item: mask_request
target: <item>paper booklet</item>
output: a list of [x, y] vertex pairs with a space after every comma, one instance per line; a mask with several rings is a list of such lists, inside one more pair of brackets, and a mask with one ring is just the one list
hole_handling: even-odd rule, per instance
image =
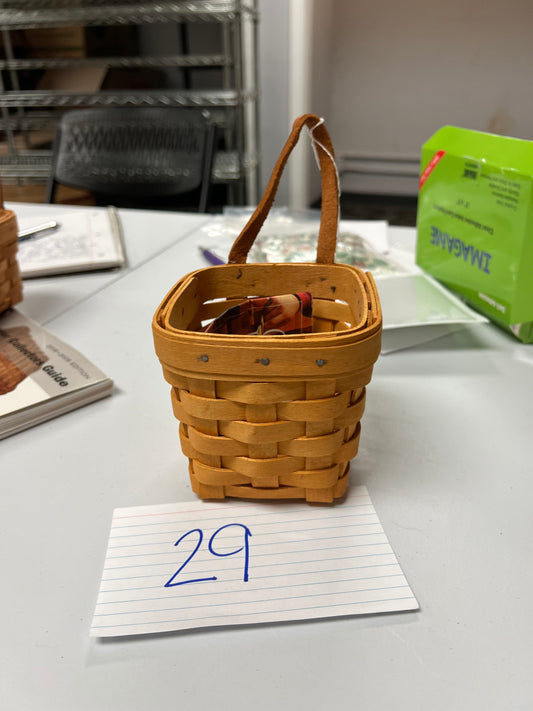
[[[28, 240], [19, 242], [17, 256], [22, 278], [27, 278], [110, 268], [124, 266], [125, 260], [119, 218], [115, 208], [110, 207], [105, 210], [99, 209], [76, 210], [71, 213], [60, 213], [57, 218], [58, 228], [53, 231], [45, 231]], [[19, 230], [29, 229], [50, 220], [49, 216], [17, 218]]]
[[111, 394], [114, 383], [108, 377], [80, 353], [16, 310], [12, 308], [0, 315], [0, 440], [35, 425]]

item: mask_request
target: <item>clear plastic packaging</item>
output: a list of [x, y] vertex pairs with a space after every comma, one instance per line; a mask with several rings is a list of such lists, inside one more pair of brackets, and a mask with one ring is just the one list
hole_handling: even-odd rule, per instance
[[[312, 262], [316, 261], [316, 252], [320, 212], [313, 211], [296, 211], [285, 208], [272, 210], [262, 229], [249, 253], [248, 261], [260, 263]], [[338, 234], [335, 262], [347, 264], [372, 272], [373, 277], [391, 276], [406, 273], [405, 268], [392, 259], [383, 247], [387, 240], [379, 240], [379, 248], [374, 247], [367, 239], [357, 232], [357, 222], [354, 222], [354, 231], [343, 229], [343, 222]], [[225, 262], [230, 248], [252, 213], [252, 208], [226, 208], [225, 213], [213, 219], [203, 228], [201, 239], [203, 247], [216, 254]]]

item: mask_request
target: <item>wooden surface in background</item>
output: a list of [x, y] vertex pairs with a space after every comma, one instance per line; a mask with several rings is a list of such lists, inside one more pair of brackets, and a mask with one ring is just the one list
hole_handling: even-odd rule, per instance
[[[7, 202], [19, 202], [44, 203], [45, 200], [46, 184], [37, 184], [33, 185], [3, 185], [4, 200]], [[55, 202], [61, 204], [84, 205], [94, 205], [95, 201], [91, 194], [86, 191], [80, 189], [63, 186], [58, 186]]]

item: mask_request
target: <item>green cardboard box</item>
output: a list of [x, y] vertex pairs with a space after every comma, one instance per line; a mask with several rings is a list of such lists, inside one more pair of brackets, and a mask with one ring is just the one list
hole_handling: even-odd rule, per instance
[[418, 204], [416, 261], [419, 266], [464, 298], [473, 307], [526, 343], [533, 343], [533, 142], [449, 126], [445, 126], [435, 133], [424, 145], [422, 149]]

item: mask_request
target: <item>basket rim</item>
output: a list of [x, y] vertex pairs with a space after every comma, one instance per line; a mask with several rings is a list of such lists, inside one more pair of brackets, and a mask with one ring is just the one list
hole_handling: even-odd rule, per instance
[[[154, 343], [156, 352], [165, 372], [211, 379], [223, 379], [229, 375], [238, 375], [239, 379], [268, 381], [274, 379], [296, 380], [322, 378], [336, 378], [356, 372], [366, 372], [379, 356], [381, 345], [381, 320], [360, 338], [339, 336], [335, 341], [313, 340], [298, 343], [300, 347], [294, 348], [295, 344], [267, 337], [260, 342], [256, 336], [245, 336], [236, 341], [220, 343], [207, 338], [210, 334], [196, 333], [197, 339], [182, 338], [178, 335], [162, 331], [154, 331]], [[338, 334], [346, 333], [339, 330]]]
[[356, 325], [341, 331], [322, 332], [318, 333], [253, 335], [210, 333], [179, 328], [169, 325], [170, 317], [179, 300], [180, 296], [193, 279], [199, 276], [206, 277], [215, 270], [222, 270], [230, 266], [240, 269], [251, 267], [316, 267], [317, 263], [301, 262], [299, 263], [260, 263], [212, 266], [196, 270], [187, 274], [174, 285], [166, 295], [155, 312], [152, 323], [154, 334], [167, 334], [191, 343], [199, 341], [199, 344], [216, 343], [220, 344], [225, 343], [236, 345], [239, 341], [246, 342], [251, 338], [253, 343], [262, 347], [274, 347], [274, 342], [281, 348], [289, 343], [293, 346], [308, 346], [311, 342], [315, 343], [341, 340], [346, 341], [351, 340], [354, 335], [356, 341], [364, 339], [382, 327], [382, 314], [376, 286], [371, 274], [351, 265], [340, 264], [318, 265], [322, 268], [344, 270], [356, 278], [368, 303], [365, 313], [366, 318]]

